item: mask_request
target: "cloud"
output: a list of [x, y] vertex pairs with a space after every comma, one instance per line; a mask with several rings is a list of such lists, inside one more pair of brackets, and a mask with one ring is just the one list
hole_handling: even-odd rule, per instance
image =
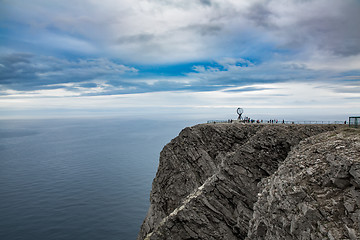
[[211, 6], [212, 5], [212, 1], [210, 0], [199, 0], [200, 3], [206, 6]]
[[247, 11], [246, 16], [247, 19], [253, 22], [258, 26], [269, 28], [274, 27], [274, 26], [271, 20], [271, 17], [274, 17], [274, 13], [269, 9], [268, 4], [269, 3], [256, 3], [250, 7]]
[[158, 64], [192, 62], [224, 57], [237, 57], [246, 58], [253, 55], [262, 60], [271, 61], [274, 53], [286, 59], [297, 60], [312, 59], [314, 54], [331, 55], [346, 61], [346, 57], [360, 55], [360, 32], [357, 27], [360, 23], [360, 4], [358, 0], [339, 1], [317, 0], [305, 1], [269, 0], [241, 1], [200, 0], [196, 1], [174, 0], [133, 1], [127, 0], [106, 0], [101, 2], [82, 0], [70, 5], [60, 1], [53, 1], [51, 5], [42, 0], [33, 1], [29, 3], [17, 0], [4, 2], [4, 14], [0, 19], [10, 27], [15, 26], [23, 31], [11, 33], [11, 38], [23, 43], [25, 52], [35, 48], [37, 41], [49, 51], [52, 49], [58, 53], [62, 51], [75, 52], [79, 54], [92, 54], [121, 59], [126, 62], [141, 64]]
[[[104, 58], [70, 60], [44, 56], [36, 56], [32, 54], [24, 53], [14, 53], [0, 57], [0, 63], [2, 66], [0, 69], [0, 83], [3, 88], [8, 88], [16, 90], [34, 90], [51, 87], [56, 88], [63, 88], [65, 83], [86, 83], [93, 82], [103, 78], [106, 81], [121, 81], [122, 76], [127, 76], [136, 74], [138, 70], [132, 67], [126, 66]], [[86, 87], [86, 85], [82, 85], [82, 87]]]
[[266, 63], [260, 63], [256, 64], [248, 60], [239, 58], [238, 59], [230, 58], [225, 58], [219, 60], [210, 66], [198, 65], [193, 68], [194, 72], [188, 73], [188, 76], [194, 79], [200, 79], [196, 84], [203, 85], [210, 84], [218, 86], [219, 85], [245, 86], [250, 84], [261, 83], [271, 83], [291, 81], [305, 82], [310, 81], [322, 81], [326, 78], [326, 74], [321, 71], [316, 71], [309, 69], [302, 65], [292, 64], [288, 64], [280, 62]]
[[[281, 118], [303, 120], [345, 120], [349, 114], [360, 111], [359, 106], [355, 100], [359, 98], [359, 93], [344, 93], [340, 95], [333, 90], [341, 85], [335, 84], [327, 84], [325, 88], [323, 84], [313, 83], [304, 83], [288, 82], [286, 83], [270, 83], [247, 85], [248, 91], [231, 91], [237, 88], [228, 88], [221, 91], [194, 92], [184, 91], [171, 91], [129, 94], [125, 95], [79, 96], [70, 93], [63, 89], [54, 91], [49, 95], [49, 91], [45, 90], [29, 92], [12, 91], [10, 95], [0, 97], [1, 110], [0, 114], [4, 119], [9, 113], [13, 115], [23, 114], [29, 111], [38, 113], [38, 116], [46, 117], [56, 116], [56, 114], [73, 114], [81, 116], [138, 116], [139, 112], [143, 117], [158, 118], [177, 117], [181, 119], [198, 118], [205, 120], [216, 118], [228, 119], [236, 117], [235, 109], [240, 106], [245, 109], [245, 115], [250, 117], [268, 119], [272, 117]], [[54, 94], [62, 95], [66, 94], [66, 97], [53, 97]]]
[[[142, 69], [124, 65], [116, 61], [103, 58], [70, 60], [59, 58], [33, 55], [25, 53], [18, 53], [0, 57], [0, 64], [4, 67], [0, 67], [0, 85], [3, 90], [3, 94], [7, 94], [7, 90], [26, 91], [49, 90], [62, 89], [67, 91], [65, 95], [83, 96], [88, 95], [112, 95], [153, 92], [182, 91], [196, 92], [219, 91], [226, 89], [230, 92], [242, 92], [264, 90], [250, 87], [249, 85], [265, 83], [294, 82], [330, 82], [340, 82], [346, 79], [354, 84], [357, 72], [344, 72], [313, 70], [302, 64], [277, 62], [269, 63], [256, 63], [246, 59], [238, 58], [222, 58], [211, 63], [195, 65], [180, 75], [177, 69], [174, 75], [161, 75], [162, 68], [156, 69], [151, 72]], [[54, 91], [47, 91], [47, 97]], [[56, 91], [56, 96], [60, 95]]]
[[219, 24], [214, 24], [211, 23], [207, 24], [192, 24], [185, 27], [179, 29], [179, 30], [186, 31], [192, 31], [196, 34], [198, 34], [201, 36], [212, 35], [216, 35], [221, 34], [221, 32], [223, 28], [223, 26]]
[[[181, 0], [107, 0], [99, 1], [81, 0], [70, 3], [58, 0], [51, 1], [37, 0], [31, 1], [14, 0], [2, 2], [0, 18], [0, 94], [4, 97], [16, 98], [47, 97], [88, 98], [95, 101], [95, 96], [111, 99], [122, 95], [137, 96], [152, 96], [143, 100], [156, 105], [156, 94], [169, 97], [176, 91], [176, 101], [185, 101], [191, 94], [192, 104], [202, 106], [213, 106], [209, 96], [217, 96], [218, 106], [228, 106], [239, 100], [248, 101], [242, 97], [256, 96], [257, 107], [268, 104], [261, 97], [273, 98], [279, 107], [285, 100], [293, 104], [282, 104], [290, 107], [298, 105], [310, 106], [310, 102], [305, 103], [295, 93], [289, 94], [273, 87], [281, 87], [295, 91], [297, 85], [310, 91], [307, 96], [316, 104], [318, 100], [311, 95], [317, 96], [317, 92], [306, 84], [314, 83], [329, 98], [357, 99], [360, 70], [360, 2], [356, 0], [339, 1], [335, 0], [200, 0], [193, 1]], [[209, 101], [204, 104], [201, 97], [195, 95], [203, 96]], [[133, 101], [134, 105], [141, 103]]]
[[254, 91], [258, 91], [267, 90], [271, 88], [267, 88], [261, 87], [263, 88], [257, 87], [239, 87], [241, 88], [227, 89], [226, 88], [225, 92], [243, 92]]
[[121, 44], [145, 44], [147, 42], [151, 41], [156, 37], [152, 34], [138, 34], [140, 35], [125, 36], [118, 39], [118, 43]]
[[358, 13], [360, 9], [360, 2], [355, 0], [345, 1], [326, 1], [322, 0], [302, 1], [286, 1], [282, 0], [278, 1], [273, 0], [269, 1], [264, 1], [255, 4], [249, 8], [247, 13], [248, 19], [256, 25], [260, 26], [274, 35], [280, 35], [279, 46], [287, 48], [303, 49], [309, 48], [313, 51], [330, 51], [333, 55], [345, 56], [358, 55], [360, 52], [360, 46], [358, 43], [360, 39], [360, 32], [357, 27], [360, 23], [360, 16]]

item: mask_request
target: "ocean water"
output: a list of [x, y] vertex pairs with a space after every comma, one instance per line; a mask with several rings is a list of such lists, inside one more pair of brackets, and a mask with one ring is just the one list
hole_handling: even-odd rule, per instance
[[116, 119], [61, 119], [56, 120], [0, 120], [0, 239], [9, 240], [39, 240], [74, 239], [78, 240], [103, 239], [136, 239], [140, 227], [148, 209], [151, 184], [157, 170], [159, 154], [164, 145], [177, 135], [181, 129], [194, 123], [176, 121], [126, 120]]

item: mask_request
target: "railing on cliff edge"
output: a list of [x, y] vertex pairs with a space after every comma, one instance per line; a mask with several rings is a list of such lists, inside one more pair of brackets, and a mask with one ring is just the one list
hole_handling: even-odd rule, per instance
[[[286, 121], [283, 123], [288, 124], [346, 124], [346, 121]], [[278, 124], [283, 122], [281, 121], [282, 122], [278, 122]]]
[[229, 120], [208, 120], [207, 123], [229, 123]]
[[[276, 121], [262, 121], [257, 122], [257, 120], [250, 122], [235, 120], [210, 120], [206, 122], [209, 123], [223, 123], [242, 122], [252, 124], [260, 123], [265, 124], [346, 124], [346, 121]], [[360, 117], [358, 117], [358, 121], [356, 122], [355, 126], [358, 126], [358, 122], [360, 125]]]

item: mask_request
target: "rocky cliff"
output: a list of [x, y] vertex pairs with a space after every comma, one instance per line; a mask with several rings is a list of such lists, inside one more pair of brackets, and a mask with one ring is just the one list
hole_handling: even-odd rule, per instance
[[[151, 205], [140, 231], [138, 239], [320, 239], [324, 236], [336, 238], [344, 235], [349, 238], [359, 237], [359, 178], [360, 174], [359, 159], [359, 132], [355, 130], [336, 130], [336, 125], [274, 125], [260, 124], [246, 125], [235, 123], [231, 124], [204, 124], [186, 128], [164, 148], [160, 155], [159, 169], [153, 183], [150, 200]], [[328, 235], [330, 227], [335, 230]]]
[[347, 239], [356, 240], [360, 239], [360, 132], [353, 129], [343, 129], [342, 131], [328, 132], [305, 140], [293, 149], [285, 161], [272, 176], [262, 181], [257, 201], [254, 206], [254, 214], [250, 224], [248, 239]]

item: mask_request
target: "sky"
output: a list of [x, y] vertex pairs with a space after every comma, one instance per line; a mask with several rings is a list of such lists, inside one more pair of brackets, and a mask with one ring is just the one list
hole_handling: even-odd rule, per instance
[[236, 109], [242, 107], [246, 116], [261, 119], [276, 118], [290, 120], [346, 120], [349, 116], [360, 115], [360, 0], [136, 0], [75, 0], [71, 1], [55, 0], [0, 0], [0, 119], [25, 118], [89, 117], [121, 116], [130, 118], [219, 119], [237, 118]]

